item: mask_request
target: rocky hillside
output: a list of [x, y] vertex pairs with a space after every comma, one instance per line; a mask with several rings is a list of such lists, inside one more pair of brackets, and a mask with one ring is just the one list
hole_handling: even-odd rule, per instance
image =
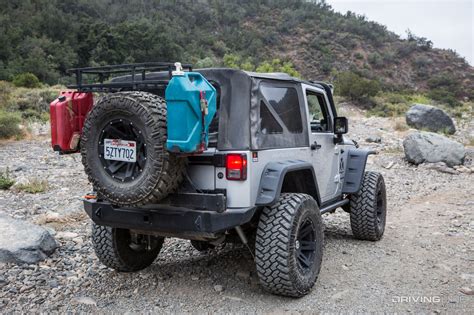
[[10, 80], [20, 73], [32, 72], [44, 82], [51, 84], [64, 81], [65, 70], [69, 67], [130, 62], [182, 60], [204, 66], [223, 65], [225, 56], [232, 55], [242, 62], [238, 65], [250, 69], [276, 58], [293, 63], [302, 76], [309, 79], [334, 79], [338, 72], [354, 72], [362, 77], [379, 81], [385, 90], [436, 90], [440, 99], [447, 95], [458, 100], [473, 96], [474, 86], [474, 69], [452, 51], [432, 48], [432, 41], [409, 34], [408, 40], [403, 40], [383, 26], [351, 13], [344, 15], [335, 12], [324, 0], [316, 1], [293, 0], [289, 1], [226, 1], [204, 0], [172, 2], [153, 0], [132, 1], [126, 0], [50, 0], [24, 1], [4, 0], [0, 11], [0, 28], [5, 31], [0, 33], [0, 80]]

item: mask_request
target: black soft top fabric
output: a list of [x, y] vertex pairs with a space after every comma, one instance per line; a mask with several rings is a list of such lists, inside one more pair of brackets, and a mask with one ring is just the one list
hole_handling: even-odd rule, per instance
[[[326, 89], [321, 83], [315, 84], [293, 78], [286, 74], [278, 73], [267, 74], [247, 72], [239, 70], [222, 68], [192, 70], [200, 73], [213, 84], [218, 86], [220, 93], [220, 99], [218, 111], [218, 135], [217, 148], [222, 151], [229, 150], [260, 150], [274, 148], [296, 147], [309, 145], [308, 133], [306, 112], [304, 104], [304, 98], [302, 94], [301, 83], [311, 84]], [[303, 132], [299, 134], [286, 133], [266, 135], [260, 133], [260, 120], [259, 105], [263, 97], [259, 89], [259, 85], [262, 81], [279, 86], [291, 86], [297, 89], [300, 102], [301, 119], [303, 119]], [[147, 73], [147, 79], [168, 79], [168, 72]], [[112, 78], [113, 82], [131, 80], [131, 75]], [[164, 91], [149, 91], [162, 95]]]

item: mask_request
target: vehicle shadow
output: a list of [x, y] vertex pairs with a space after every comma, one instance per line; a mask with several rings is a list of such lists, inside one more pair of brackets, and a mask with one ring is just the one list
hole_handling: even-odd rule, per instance
[[[255, 263], [249, 250], [243, 244], [227, 244], [222, 248], [201, 252], [197, 251], [190, 245], [189, 241], [173, 239], [167, 242], [154, 264], [141, 272], [146, 274], [146, 278], [156, 278], [165, 286], [168, 293], [172, 293], [198, 295], [202, 292], [216, 292], [215, 285], [224, 286], [226, 295], [235, 296], [257, 296], [270, 302], [277, 301], [283, 297], [276, 297], [264, 291], [259, 284]], [[325, 220], [325, 250], [331, 250], [332, 246], [326, 245], [343, 240], [356, 242], [351, 233], [349, 224], [334, 223], [329, 220]]]

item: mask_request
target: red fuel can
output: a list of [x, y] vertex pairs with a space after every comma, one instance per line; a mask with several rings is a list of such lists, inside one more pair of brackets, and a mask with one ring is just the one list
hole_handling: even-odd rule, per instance
[[93, 106], [93, 97], [92, 93], [85, 93], [74, 91], [63, 91], [58, 98], [53, 101], [50, 105], [50, 117], [52, 146], [54, 151], [58, 151], [62, 154], [71, 153], [79, 152], [79, 141], [86, 116]]

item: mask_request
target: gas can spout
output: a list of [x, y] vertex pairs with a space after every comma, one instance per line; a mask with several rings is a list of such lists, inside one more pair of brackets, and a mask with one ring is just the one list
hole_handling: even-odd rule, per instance
[[184, 74], [183, 68], [181, 63], [179, 62], [175, 62], [175, 71], [172, 72], [172, 75], [175, 76], [183, 76]]

